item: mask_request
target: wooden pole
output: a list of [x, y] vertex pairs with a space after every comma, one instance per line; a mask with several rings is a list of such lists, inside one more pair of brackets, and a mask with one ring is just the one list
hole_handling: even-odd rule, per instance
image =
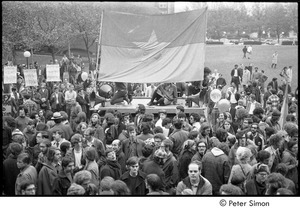
[[100, 55], [101, 41], [102, 31], [103, 19], [103, 15], [104, 11], [102, 11], [101, 16], [100, 28], [99, 32], [98, 45], [97, 55], [96, 64], [96, 72], [98, 72], [99, 74], [100, 68], [98, 63]]

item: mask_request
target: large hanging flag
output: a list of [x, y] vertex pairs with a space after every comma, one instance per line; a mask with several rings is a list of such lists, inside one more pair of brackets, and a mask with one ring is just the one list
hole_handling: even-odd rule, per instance
[[281, 128], [281, 130], [284, 130], [283, 127], [286, 121], [286, 117], [288, 114], [288, 84], [286, 84], [286, 86], [284, 94], [284, 98], [283, 103], [281, 109], [281, 114], [278, 122]]
[[111, 12], [104, 12], [103, 16], [101, 46], [101, 59], [99, 77], [99, 81], [125, 82], [140, 83], [171, 82], [181, 82], [203, 80], [203, 73], [205, 57], [205, 42], [207, 22], [207, 7], [203, 9], [179, 13], [163, 15], [147, 15]]

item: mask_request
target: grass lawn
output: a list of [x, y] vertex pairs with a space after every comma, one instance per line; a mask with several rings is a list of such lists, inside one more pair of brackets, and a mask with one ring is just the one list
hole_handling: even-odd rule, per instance
[[[266, 75], [268, 78], [266, 84], [272, 80], [272, 78], [277, 77], [278, 79], [278, 83], [282, 85], [281, 78], [279, 75], [284, 66], [293, 66], [292, 84], [291, 85], [293, 93], [298, 86], [298, 46], [288, 46], [260, 45], [253, 45], [253, 50], [252, 54], [251, 59], [243, 59], [243, 54], [242, 50], [243, 46], [235, 45], [206, 45], [206, 57], [205, 66], [209, 67], [212, 71], [216, 68], [223, 75], [225, 79], [229, 82], [231, 78], [230, 74], [235, 64], [240, 64], [249, 65], [250, 62], [255, 66], [257, 66], [259, 70], [264, 70]], [[276, 51], [278, 52], [278, 63], [276, 69], [271, 69], [272, 54]]]
[[[265, 70], [265, 73], [268, 77], [267, 83], [272, 80], [273, 77], [277, 77], [280, 85], [281, 83], [281, 79], [279, 75], [280, 72], [284, 66], [293, 66], [292, 91], [294, 91], [298, 86], [298, 46], [287, 46], [259, 45], [253, 45], [253, 51], [251, 59], [242, 59], [243, 55], [242, 50], [243, 46], [235, 45], [206, 45], [206, 57], [205, 66], [209, 67], [212, 71], [216, 68], [220, 72], [229, 83], [231, 70], [233, 69], [235, 64], [241, 64], [248, 65], [251, 63], [259, 68]], [[43, 66], [48, 63], [53, 58], [49, 55], [33, 55], [33, 61], [37, 61], [41, 65]], [[278, 64], [277, 69], [271, 69], [270, 67], [271, 65], [272, 55], [274, 51], [278, 51]], [[26, 59], [24, 57], [22, 52], [19, 52], [17, 58], [17, 63], [26, 63]], [[61, 60], [61, 56], [56, 56], [56, 59]], [[87, 62], [84, 66], [88, 67]], [[29, 63], [31, 62], [31, 58], [29, 58]]]

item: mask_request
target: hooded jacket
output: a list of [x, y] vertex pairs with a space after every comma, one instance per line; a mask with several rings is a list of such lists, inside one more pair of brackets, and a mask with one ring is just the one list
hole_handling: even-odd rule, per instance
[[115, 179], [116, 180], [120, 179], [122, 173], [121, 170], [121, 166], [117, 161], [113, 161], [107, 160], [105, 165], [100, 169], [100, 179], [102, 180], [105, 176], [109, 176]]
[[224, 152], [220, 149], [215, 147], [210, 150], [205, 154], [202, 160], [203, 167], [202, 171], [202, 175], [212, 184], [213, 190], [213, 194], [216, 195], [219, 193], [219, 190], [222, 184], [227, 184], [229, 176], [231, 171], [228, 160], [228, 156], [224, 154]]
[[53, 195], [53, 194], [52, 190], [55, 178], [59, 177], [58, 176], [58, 172], [56, 168], [54, 166], [43, 163], [43, 166], [39, 173], [38, 178], [37, 191], [37, 195]]
[[178, 162], [174, 156], [173, 155], [171, 151], [167, 156], [166, 161], [163, 166], [163, 168], [162, 168], [165, 174], [166, 188], [166, 190], [169, 190], [171, 188], [176, 187], [179, 180], [178, 166]]
[[53, 191], [53, 195], [67, 195], [67, 192], [73, 181], [71, 175], [67, 175], [63, 170], [61, 170], [58, 175], [54, 180], [52, 191]]

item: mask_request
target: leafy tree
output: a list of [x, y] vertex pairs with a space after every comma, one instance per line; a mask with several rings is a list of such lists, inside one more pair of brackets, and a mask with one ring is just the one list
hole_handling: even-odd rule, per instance
[[249, 24], [251, 25], [252, 29], [258, 31], [258, 37], [261, 42], [262, 33], [265, 26], [266, 14], [266, 8], [263, 4], [259, 3], [257, 3], [252, 6], [252, 13], [250, 19], [251, 17]]
[[284, 4], [278, 3], [273, 3], [275, 4], [270, 4], [270, 5], [266, 11], [266, 16], [267, 18], [266, 23], [267, 21], [267, 26], [274, 32], [278, 40], [278, 44], [279, 43], [282, 32], [287, 32], [289, 27], [289, 25], [286, 16], [286, 10], [283, 5]]
[[70, 24], [63, 19], [61, 3], [40, 2], [36, 2], [31, 4], [34, 16], [34, 22], [32, 32], [33, 32], [34, 42], [33, 44], [36, 49], [47, 48], [51, 54], [54, 62], [55, 58], [55, 55], [59, 53], [67, 46], [69, 34], [71, 33], [71, 28]]
[[75, 2], [77, 3], [71, 2], [73, 3], [68, 3], [64, 4], [63, 8], [64, 12], [64, 19], [71, 24], [72, 32], [69, 38], [75, 40], [81, 39], [84, 43], [89, 62], [90, 62], [90, 49], [95, 43], [95, 42], [99, 36], [99, 30], [101, 19], [101, 13], [103, 9], [100, 4], [90, 3], [81, 3]]
[[286, 15], [288, 23], [290, 27], [290, 29], [292, 29], [296, 32], [298, 33], [298, 7], [297, 3], [287, 3], [286, 6]]
[[2, 60], [8, 60], [13, 61], [14, 65], [16, 65], [16, 50], [23, 50], [27, 48], [30, 41], [28, 37], [31, 32], [31, 28], [32, 22], [30, 11], [24, 2], [2, 2]]

